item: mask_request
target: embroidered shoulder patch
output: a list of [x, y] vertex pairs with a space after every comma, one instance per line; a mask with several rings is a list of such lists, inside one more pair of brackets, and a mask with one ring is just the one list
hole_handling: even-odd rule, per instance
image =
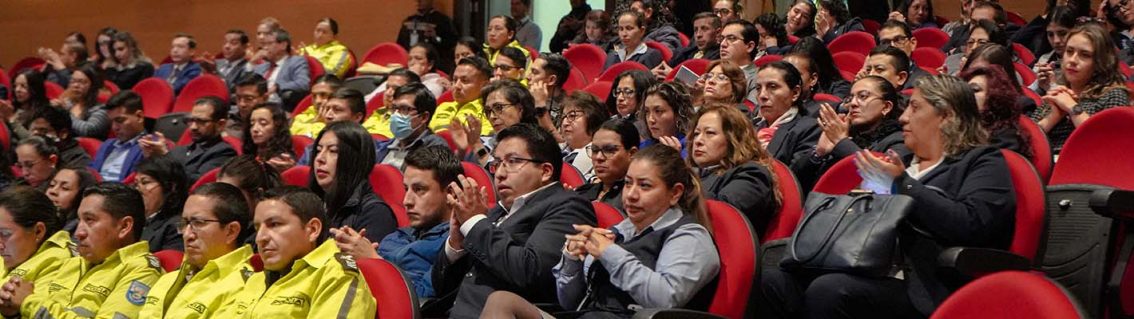
[[345, 271], [358, 272], [357, 264], [353, 257], [349, 255], [341, 253], [335, 253], [335, 257], [342, 265]]
[[148, 265], [163, 274], [164, 270], [159, 259], [151, 254], [148, 254], [144, 256], [147, 259]]
[[241, 270], [241, 274], [243, 278], [243, 281], [247, 282], [248, 279], [254, 274], [253, 270], [250, 269], [246, 267], [242, 269]]
[[133, 280], [130, 284], [125, 296], [126, 300], [132, 304], [140, 306], [144, 304], [150, 288], [149, 286], [137, 280]]
[[72, 257], [76, 257], [80, 255], [77, 249], [77, 245], [72, 242], [67, 242], [67, 247]]

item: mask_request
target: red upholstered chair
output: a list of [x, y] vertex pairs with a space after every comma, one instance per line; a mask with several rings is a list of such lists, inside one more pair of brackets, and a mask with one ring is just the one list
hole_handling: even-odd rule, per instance
[[44, 84], [45, 94], [49, 100], [57, 99], [65, 92], [65, 88], [58, 84], [54, 82], [49, 81], [45, 81]]
[[1054, 167], [1049, 184], [1091, 184], [1129, 190], [1134, 189], [1134, 178], [1128, 178], [1134, 174], [1134, 161], [1122, 160], [1130, 158], [1134, 149], [1134, 134], [1127, 133], [1130, 123], [1134, 123], [1134, 108], [1126, 107], [1118, 107], [1099, 112], [1076, 128], [1066, 141], [1059, 156], [1059, 160]]
[[577, 68], [572, 68], [567, 79], [563, 86], [564, 92], [572, 92], [584, 88], [588, 83], [588, 77], [581, 71]]
[[312, 103], [312, 96], [309, 94], [303, 98], [299, 103], [297, 103], [296, 107], [291, 113], [291, 117], [295, 118], [294, 117], [304, 112], [309, 108], [313, 106]]
[[1010, 150], [1001, 150], [1011, 175], [1013, 185], [1015, 192], [1016, 208], [1014, 234], [1009, 251], [1025, 258], [1034, 263], [1040, 244], [1044, 230], [1046, 209], [1046, 195], [1043, 182], [1029, 161], [1021, 155]]
[[857, 74], [862, 68], [865, 63], [866, 57], [865, 55], [854, 52], [840, 52], [832, 54], [832, 58], [836, 66], [840, 71], [852, 74]]
[[690, 43], [690, 38], [682, 32], [678, 32], [678, 36], [681, 43], [682, 47], [688, 47]]
[[0, 99], [6, 99], [10, 100], [14, 93], [13, 87], [9, 78], [6, 72], [0, 67], [0, 84], [7, 88], [8, 94], [4, 96], [0, 96]]
[[252, 267], [255, 272], [263, 271], [263, 261], [259, 254], [253, 254], [249, 259], [249, 263]]
[[840, 160], [830, 167], [818, 180], [812, 190], [812, 192], [818, 192], [828, 194], [846, 194], [858, 187], [862, 181], [861, 177], [858, 175], [853, 156], [849, 156]]
[[374, 133], [372, 134], [370, 134], [373, 140], [377, 142], [382, 142], [390, 140], [390, 137], [380, 134]]
[[185, 133], [189, 133], [188, 128], [186, 128], [185, 132], [182, 133], [179, 139], [175, 142], [175, 146], [179, 146], [188, 145], [192, 143], [192, 141], [191, 134], [187, 134]]
[[937, 28], [923, 28], [912, 31], [913, 37], [917, 39], [917, 47], [920, 48], [922, 47], [935, 48], [939, 50], [947, 44], [950, 38], [949, 34]]
[[1018, 271], [1006, 271], [992, 274], [976, 280], [962, 287], [947, 298], [932, 314], [931, 319], [989, 318], [1008, 319], [1066, 319], [1089, 318], [1075, 299], [1060, 285], [1041, 275]]
[[404, 66], [408, 65], [408, 52], [396, 43], [386, 42], [377, 44], [376, 46], [367, 51], [359, 65], [361, 66], [364, 62], [368, 62], [380, 65], [399, 64]]
[[530, 61], [534, 61], [534, 60], [539, 58], [539, 51], [534, 48], [527, 46], [523, 47], [528, 51], [530, 59]]
[[1023, 86], [1028, 86], [1036, 80], [1036, 76], [1032, 69], [1023, 64], [1019, 62], [1014, 62], [1014, 68], [1016, 69], [1016, 73], [1020, 76], [1021, 84]]
[[121, 180], [121, 184], [131, 185], [134, 183], [135, 179], [136, 173], [131, 173]]
[[106, 88], [111, 95], [115, 94], [120, 91], [120, 88], [113, 82], [109, 80], [104, 80], [103, 84], [104, 88]]
[[717, 289], [708, 312], [730, 318], [742, 318], [748, 311], [749, 299], [752, 287], [756, 286], [757, 256], [757, 235], [747, 218], [731, 206], [723, 202], [712, 200], [706, 202], [713, 230], [712, 235], [719, 251], [721, 266]]
[[865, 32], [872, 34], [877, 34], [881, 27], [881, 23], [877, 21], [870, 19], [862, 19], [862, 23]]
[[189, 190], [191, 192], [203, 185], [217, 181], [217, 176], [220, 170], [219, 167], [208, 171], [200, 177], [197, 181], [193, 183]]
[[762, 234], [760, 242], [763, 243], [773, 240], [790, 237], [793, 233], [801, 218], [803, 213], [803, 196], [799, 184], [791, 170], [785, 164], [773, 159], [773, 173], [775, 174], [779, 189], [782, 195], [782, 202], [779, 210], [769, 223], [764, 233]]
[[78, 143], [89, 155], [92, 158], [96, 157], [97, 152], [101, 145], [102, 141], [94, 138], [84, 137], [76, 137], [76, 140]]
[[1123, 61], [1119, 61], [1119, 66], [1120, 70], [1125, 77], [1129, 78], [1134, 71], [1131, 68], [1128, 64]]
[[[951, 21], [947, 18], [942, 16], [935, 16], [935, 21], [938, 26], [944, 26], [950, 22]], [[922, 28], [925, 29], [930, 29], [928, 28]]]
[[314, 140], [310, 137], [299, 135], [291, 135], [291, 139], [294, 153], [296, 158], [301, 158], [305, 154], [307, 147], [314, 143]]
[[920, 67], [927, 69], [934, 70], [944, 65], [946, 58], [945, 54], [938, 48], [922, 47], [914, 49], [911, 55], [912, 60]]
[[586, 184], [586, 181], [582, 173], [575, 167], [568, 163], [563, 163], [561, 172], [560, 181], [562, 183], [573, 189]]
[[321, 76], [326, 73], [326, 72], [322, 64], [316, 59], [308, 55], [304, 55], [309, 67], [309, 78], [312, 84], [314, 84], [315, 79]]
[[172, 108], [171, 112], [190, 112], [196, 100], [202, 97], [209, 96], [217, 97], [227, 103], [229, 95], [228, 89], [222, 78], [208, 74], [203, 74], [188, 82], [177, 97]]
[[153, 253], [153, 254], [158, 260], [165, 272], [171, 272], [176, 271], [180, 267], [183, 260], [183, 253], [179, 251], [175, 250], [163, 250]]
[[5, 121], [0, 121], [0, 145], [2, 145], [5, 151], [12, 152], [10, 132]]
[[788, 42], [793, 45], [797, 43], [799, 40], [799, 38], [793, 35], [788, 35]]
[[1040, 96], [1034, 91], [1028, 88], [1024, 87], [1023, 90], [1024, 94], [1035, 102], [1037, 106], [1042, 105], [1043, 105], [1043, 103]]
[[753, 61], [753, 62], [757, 67], [761, 67], [769, 63], [782, 60], [783, 56], [780, 55], [770, 54], [769, 55], [765, 55], [758, 58]]
[[372, 115], [375, 110], [381, 109], [384, 105], [384, 93], [386, 92], [381, 92], [376, 96], [372, 99], [366, 103], [366, 107], [365, 114], [364, 118], [368, 119]]
[[495, 206], [497, 202], [497, 195], [495, 191], [494, 183], [492, 178], [484, 168], [469, 162], [462, 161], [461, 163], [465, 176], [472, 179], [480, 186], [484, 186], [487, 191], [486, 205], [490, 208]]
[[841, 99], [834, 95], [823, 93], [817, 93], [811, 98], [816, 101], [835, 103], [841, 103], [842, 101]]
[[143, 112], [145, 117], [153, 118], [157, 118], [167, 113], [169, 113], [174, 101], [174, 95], [172, 87], [163, 79], [155, 78], [150, 77], [138, 82], [132, 90], [141, 96], [143, 103]]
[[829, 43], [827, 46], [829, 50], [832, 54], [845, 51], [856, 52], [865, 55], [869, 54], [870, 50], [874, 47], [876, 43], [873, 35], [860, 31], [851, 31], [839, 36]]
[[30, 69], [39, 70], [46, 64], [46, 61], [40, 58], [36, 57], [26, 57], [14, 63], [8, 71], [8, 75], [10, 79], [14, 80], [18, 74]]
[[443, 103], [450, 102], [454, 101], [453, 90], [449, 90], [442, 93], [442, 95], [438, 97], [436, 101], [438, 105], [442, 104]]
[[601, 228], [610, 228], [622, 221], [625, 217], [622, 213], [612, 206], [599, 201], [591, 201], [597, 218], [597, 226]]
[[613, 65], [604, 71], [602, 73], [597, 79], [596, 81], [612, 81], [621, 73], [625, 71], [632, 70], [640, 70], [649, 71], [649, 69], [645, 66], [640, 63], [633, 61], [623, 61], [625, 62], [620, 62]]
[[453, 138], [451, 134], [448, 130], [444, 130], [434, 133], [438, 136], [442, 138], [446, 142], [450, 149], [457, 153], [458, 147]]
[[650, 48], [657, 50], [662, 54], [663, 61], [669, 61], [672, 59], [673, 53], [667, 46], [659, 42], [653, 41], [646, 41], [646, 45]]
[[605, 102], [609, 96], [612, 89], [613, 83], [610, 81], [597, 81], [583, 88], [583, 90], [593, 95], [601, 101]]
[[602, 73], [602, 69], [606, 60], [607, 56], [606, 52], [596, 45], [590, 44], [575, 44], [563, 51], [563, 55], [571, 64], [572, 68], [580, 70], [585, 75], [588, 80], [595, 79]]
[[1028, 24], [1028, 21], [1019, 14], [1015, 12], [1009, 11], [1004, 11], [1007, 17], [1007, 21], [1012, 24], [1019, 26], [1023, 26]]
[[417, 297], [412, 283], [397, 266], [383, 259], [371, 258], [360, 258], [355, 260], [357, 267], [364, 278], [377, 304], [376, 318], [380, 319], [391, 318], [401, 319], [406, 318], [421, 318], [419, 310]]
[[1028, 48], [1024, 46], [1019, 43], [1013, 42], [1012, 44], [1012, 48], [1016, 55], [1023, 64], [1027, 65], [1031, 65], [1035, 60], [1035, 55]]
[[682, 66], [686, 67], [691, 71], [699, 75], [703, 74], [708, 71], [707, 67], [710, 61], [705, 59], [689, 59], [673, 67], [671, 71], [667, 74], [666, 81], [672, 81], [675, 77]]
[[224, 142], [228, 143], [232, 148], [236, 151], [237, 155], [243, 155], [242, 143], [241, 139], [233, 136], [223, 136], [222, 138]]
[[1051, 147], [1046, 135], [1035, 122], [1026, 116], [1019, 117], [1019, 127], [1022, 134], [1026, 134], [1032, 155], [1029, 160], [1036, 170], [1042, 181], [1046, 184], [1050, 177], [1053, 164], [1053, 156]]
[[376, 195], [377, 195], [390, 206], [393, 211], [399, 227], [404, 227], [409, 226], [409, 219], [405, 212], [405, 208], [402, 204], [405, 196], [405, 189], [402, 182], [402, 174], [396, 167], [386, 164], [378, 164], [374, 166], [369, 175], [369, 180]]
[[311, 167], [307, 166], [297, 165], [281, 173], [281, 179], [284, 185], [288, 185], [304, 187], [309, 187], [310, 171]]

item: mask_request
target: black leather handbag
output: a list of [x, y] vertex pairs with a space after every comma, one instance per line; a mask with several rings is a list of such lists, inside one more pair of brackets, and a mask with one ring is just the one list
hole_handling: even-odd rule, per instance
[[913, 199], [904, 195], [879, 195], [869, 192], [855, 192], [845, 195], [834, 195], [812, 192], [805, 203], [806, 214], [793, 234], [780, 266], [786, 270], [801, 270], [821, 273], [840, 272], [875, 277], [888, 276], [898, 260], [897, 245], [898, 227], [912, 209]]

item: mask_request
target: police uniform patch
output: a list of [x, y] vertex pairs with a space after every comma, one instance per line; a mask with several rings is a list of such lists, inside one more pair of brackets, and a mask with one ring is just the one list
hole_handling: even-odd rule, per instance
[[335, 253], [335, 258], [343, 265], [344, 270], [349, 271], [358, 272], [357, 264], [353, 257], [349, 255], [341, 253]]
[[76, 257], [80, 255], [77, 249], [77, 245], [72, 242], [67, 242], [67, 247], [70, 252], [72, 257]]
[[159, 259], [151, 254], [144, 255], [147, 260], [149, 266], [160, 272], [164, 272], [164, 270]]
[[241, 274], [243, 278], [243, 281], [247, 282], [248, 279], [254, 274], [253, 270], [250, 269], [245, 267], [246, 268], [241, 269]]
[[126, 300], [132, 304], [140, 306], [144, 304], [150, 288], [149, 286], [137, 280], [133, 280], [130, 284], [125, 296]]

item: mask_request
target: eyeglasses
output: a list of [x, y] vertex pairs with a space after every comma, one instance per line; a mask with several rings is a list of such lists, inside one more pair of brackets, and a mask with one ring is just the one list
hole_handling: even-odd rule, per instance
[[184, 120], [190, 124], [204, 125], [214, 121], [211, 119], [203, 118], [199, 118], [189, 117]]
[[636, 92], [636, 90], [632, 88], [619, 88], [621, 89], [616, 89], [614, 92], [614, 96], [617, 97], [621, 95], [628, 96], [633, 96]]
[[909, 38], [905, 36], [897, 36], [897, 37], [890, 39], [880, 39], [879, 44], [882, 45], [891, 45], [898, 44], [906, 42]]
[[524, 164], [528, 162], [539, 164], [546, 163], [543, 161], [534, 159], [515, 157], [508, 157], [503, 159], [498, 159], [488, 162], [488, 169], [489, 173], [495, 175], [500, 169], [504, 169], [510, 173], [514, 173]]
[[719, 73], [707, 72], [700, 77], [700, 80], [706, 82], [712, 79], [714, 79], [719, 82], [725, 82], [729, 80], [728, 76], [723, 73]]
[[727, 15], [731, 13], [733, 11], [727, 8], [720, 8], [722, 9], [717, 9], [713, 10], [714, 13], [718, 15]]
[[187, 227], [191, 227], [195, 231], [204, 228], [207, 224], [212, 222], [221, 223], [221, 220], [216, 220], [193, 218], [189, 219], [181, 218], [178, 224], [178, 230], [184, 231]]
[[34, 166], [42, 162], [42, 160], [40, 161], [33, 161], [17, 162], [16, 165], [17, 166], [23, 169], [29, 169]]
[[966, 45], [970, 46], [979, 45], [983, 45], [989, 43], [989, 39], [968, 39], [970, 40], [966, 41]]
[[390, 106], [390, 110], [394, 113], [406, 115], [412, 115], [412, 113], [416, 113], [416, 109], [413, 105], [407, 104], [394, 104]]
[[588, 145], [585, 149], [589, 157], [595, 157], [596, 154], [601, 154], [607, 158], [611, 157], [618, 153], [621, 149], [620, 145], [613, 144], [600, 146], [591, 144], [593, 145]]
[[494, 70], [499, 70], [505, 72], [509, 72], [515, 69], [518, 69], [519, 67], [507, 65], [499, 64], [498, 64], [494, 66]]
[[870, 102], [872, 99], [876, 98], [880, 99], [880, 97], [873, 96], [865, 91], [861, 91], [857, 94], [849, 95], [843, 99], [842, 104], [847, 106], [853, 102], [859, 106], [863, 106]]
[[567, 113], [563, 115], [563, 121], [571, 121], [575, 120], [575, 119], [583, 116], [584, 114], [582, 111], [574, 110]]
[[498, 103], [494, 104], [485, 106], [484, 111], [486, 115], [497, 114], [501, 112], [508, 107], [515, 106], [515, 104], [505, 103]]
[[722, 37], [722, 43], [729, 42], [734, 42], [741, 41], [744, 39], [743, 38], [733, 35], [729, 34], [731, 35], [726, 35]]

